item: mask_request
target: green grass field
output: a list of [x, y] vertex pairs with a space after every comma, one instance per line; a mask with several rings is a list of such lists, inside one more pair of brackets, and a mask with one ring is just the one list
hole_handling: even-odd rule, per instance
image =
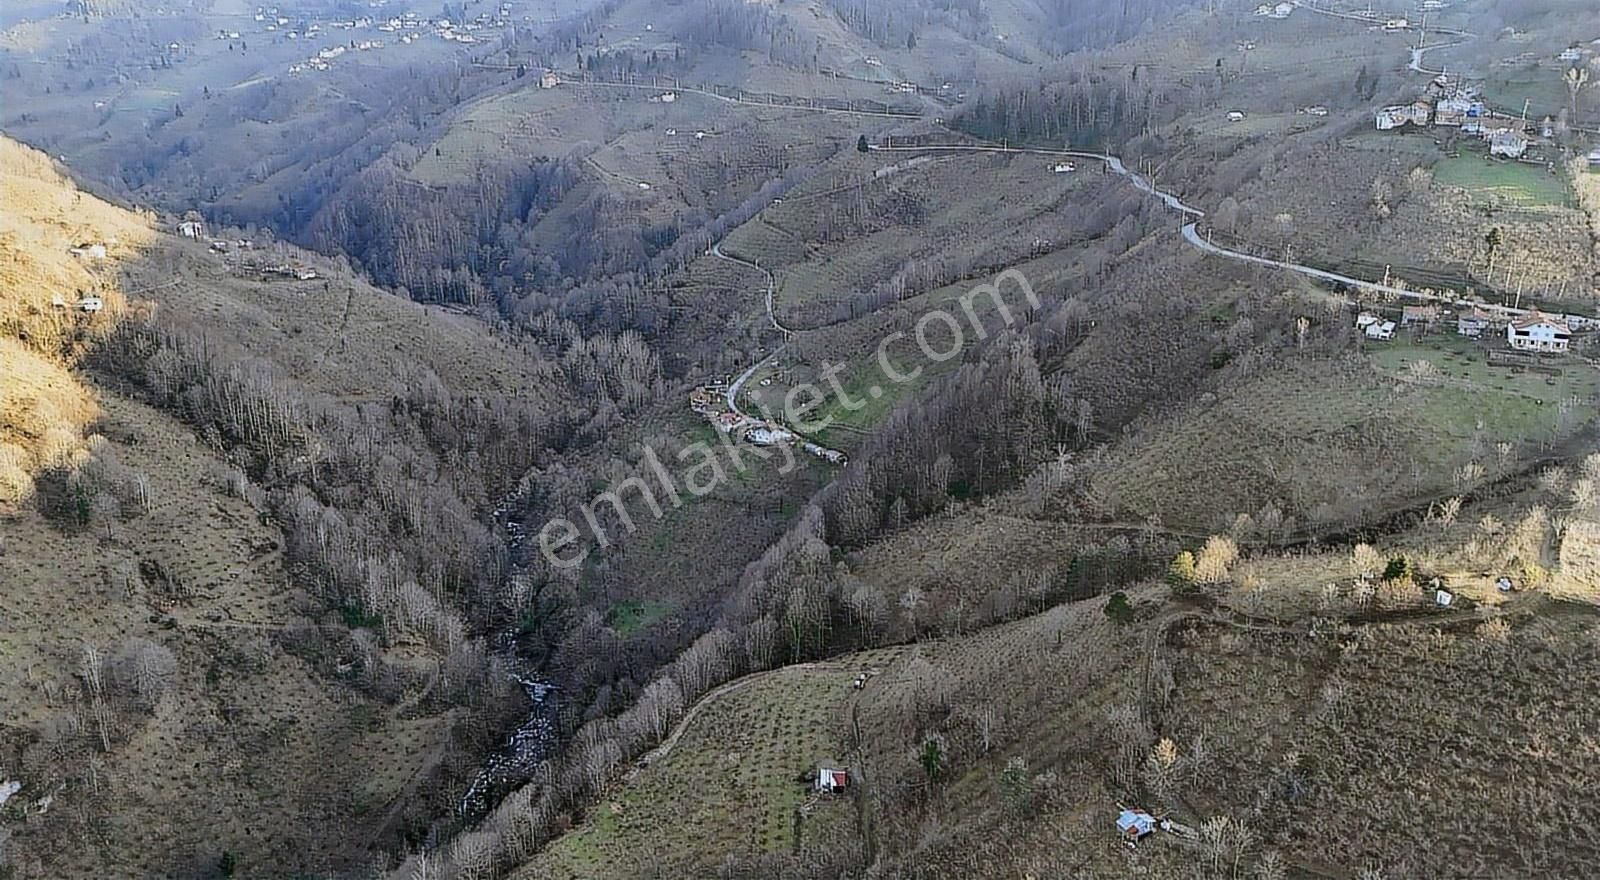
[[672, 606], [666, 603], [643, 600], [629, 600], [615, 605], [607, 612], [606, 621], [620, 636], [627, 637], [658, 622], [671, 613]]
[[1563, 177], [1535, 166], [1499, 161], [1488, 161], [1477, 155], [1466, 154], [1458, 157], [1441, 160], [1434, 167], [1435, 183], [1457, 187], [1478, 195], [1490, 196], [1528, 207], [1543, 206], [1568, 206], [1573, 195]]
[[[1521, 457], [1543, 444], [1565, 440], [1594, 419], [1593, 407], [1586, 404], [1600, 386], [1595, 370], [1574, 362], [1560, 378], [1488, 366], [1482, 354], [1442, 334], [1425, 341], [1368, 344], [1362, 360], [1283, 363], [1277, 370], [1222, 393], [1214, 403], [1196, 407], [1165, 428], [1119, 450], [1114, 465], [1097, 479], [1097, 492], [1129, 515], [1157, 513], [1169, 524], [1213, 527], [1219, 510], [1253, 513], [1269, 502], [1308, 519], [1319, 507], [1332, 517], [1376, 515], [1406, 505], [1414, 498], [1450, 490], [1453, 470], [1468, 461], [1493, 466], [1495, 444], [1508, 441]], [[1439, 373], [1418, 382], [1410, 364], [1427, 359]]]
[[1529, 117], [1535, 119], [1547, 115], [1553, 116], [1569, 104], [1569, 95], [1562, 81], [1562, 68], [1553, 66], [1546, 68], [1518, 68], [1500, 72], [1483, 82], [1484, 99], [1490, 104], [1513, 112], [1521, 111], [1524, 101], [1529, 101]]
[[1572, 398], [1591, 399], [1600, 386], [1595, 369], [1575, 362], [1559, 378], [1489, 364], [1484, 354], [1461, 337], [1439, 335], [1420, 342], [1402, 341], [1374, 348], [1370, 357], [1381, 371], [1398, 377], [1406, 375], [1417, 361], [1427, 361], [1441, 373], [1437, 385], [1405, 395], [1414, 401], [1414, 410], [1425, 426], [1443, 435], [1465, 440], [1481, 429], [1497, 437], [1546, 438], [1555, 436], [1557, 410], [1561, 402]]
[[1340, 141], [1342, 145], [1364, 150], [1412, 153], [1423, 156], [1437, 155], [1441, 149], [1435, 143], [1431, 132], [1421, 132], [1413, 130], [1379, 131], [1368, 127]]
[[[830, 399], [824, 414], [828, 424], [837, 427], [819, 431], [819, 439], [830, 445], [851, 443], [851, 437], [873, 430], [882, 423], [901, 401], [925, 385], [935, 373], [927, 368], [913, 380], [901, 383], [890, 381], [876, 363], [863, 365], [851, 374], [849, 381], [842, 384], [852, 403], [861, 404], [854, 409], [846, 407], [842, 398], [835, 397]], [[904, 375], [913, 368], [902, 362], [895, 367]], [[879, 393], [873, 397], [874, 388]]]

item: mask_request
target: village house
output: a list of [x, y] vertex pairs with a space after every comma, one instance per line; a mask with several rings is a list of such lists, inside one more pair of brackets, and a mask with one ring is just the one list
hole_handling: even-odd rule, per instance
[[770, 421], [765, 424], [752, 427], [745, 433], [744, 438], [747, 442], [757, 446], [772, 446], [790, 443], [795, 439], [795, 435], [791, 432]]
[[1295, 7], [1291, 3], [1285, 2], [1281, 2], [1272, 7], [1270, 17], [1281, 20], [1286, 19], [1293, 13]]
[[822, 766], [818, 769], [815, 781], [815, 788], [816, 792], [832, 794], [842, 792], [848, 789], [849, 783], [848, 771]]
[[1530, 143], [1529, 137], [1522, 132], [1514, 130], [1503, 130], [1492, 133], [1489, 138], [1490, 154], [1494, 156], [1501, 156], [1514, 159], [1519, 158], [1525, 153]]
[[539, 84], [541, 89], [551, 89], [557, 87], [560, 82], [559, 77], [554, 71], [546, 70], [541, 76]]
[[692, 391], [690, 397], [690, 406], [693, 411], [705, 415], [713, 414], [722, 404], [722, 396], [711, 390], [702, 386]]
[[90, 244], [86, 243], [74, 248], [69, 249], [69, 253], [80, 259], [104, 259], [107, 255], [106, 245], [98, 243]]
[[1392, 105], [1379, 109], [1375, 115], [1375, 127], [1381, 131], [1391, 130], [1409, 124], [1413, 118], [1413, 109], [1411, 105]]
[[1435, 126], [1461, 127], [1467, 120], [1469, 112], [1472, 108], [1472, 101], [1463, 97], [1447, 97], [1439, 100], [1434, 107], [1433, 122]]
[[1403, 17], [1388, 18], [1384, 23], [1383, 28], [1386, 31], [1397, 31], [1407, 29], [1410, 25], [1408, 19]]
[[1227, 115], [1228, 122], [1237, 122], [1241, 121], [1245, 118], [1245, 114], [1241, 111], [1230, 111]]
[[1379, 316], [1368, 312], [1363, 312], [1357, 317], [1356, 328], [1362, 331], [1367, 338], [1377, 340], [1389, 340], [1393, 338], [1397, 325], [1392, 321], [1385, 320]]
[[1564, 50], [1557, 56], [1559, 61], [1566, 62], [1575, 62], [1581, 60], [1583, 54], [1581, 48], [1573, 46]]
[[103, 311], [103, 301], [101, 297], [97, 296], [87, 296], [82, 298], [76, 303], [76, 307], [81, 311], [91, 313], [97, 313]]
[[1061, 174], [1074, 172], [1076, 169], [1074, 164], [1069, 162], [1059, 162], [1054, 165], [1052, 169], [1053, 173]]
[[1154, 817], [1142, 810], [1132, 809], [1122, 809], [1117, 819], [1117, 827], [1122, 837], [1129, 843], [1134, 843], [1154, 832], [1156, 823]]
[[202, 237], [205, 232], [203, 223], [196, 220], [185, 220], [178, 225], [178, 232], [184, 237], [192, 239], [197, 239]]
[[1600, 318], [1573, 313], [1567, 313], [1559, 317], [1572, 331], [1587, 331], [1600, 330]]
[[1457, 316], [1457, 331], [1459, 335], [1471, 338], [1479, 338], [1491, 325], [1491, 318], [1489, 314], [1478, 308], [1474, 308], [1470, 311], [1463, 312]]
[[1571, 333], [1570, 327], [1564, 321], [1534, 312], [1525, 317], [1511, 322], [1507, 327], [1507, 342], [1513, 349], [1524, 351], [1563, 353], [1569, 349]]

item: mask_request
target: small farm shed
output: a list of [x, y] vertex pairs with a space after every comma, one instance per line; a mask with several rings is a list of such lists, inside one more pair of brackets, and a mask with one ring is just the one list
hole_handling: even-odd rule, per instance
[[1480, 337], [1485, 330], [1491, 325], [1491, 320], [1489, 315], [1481, 310], [1475, 308], [1469, 312], [1460, 313], [1457, 318], [1457, 331], [1459, 335], [1474, 338]]
[[837, 793], [846, 790], [849, 784], [848, 771], [823, 766], [818, 769], [815, 785], [816, 791], [824, 793]]

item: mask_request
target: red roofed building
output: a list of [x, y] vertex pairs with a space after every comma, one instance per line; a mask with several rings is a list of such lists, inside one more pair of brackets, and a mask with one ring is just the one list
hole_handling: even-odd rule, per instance
[[823, 767], [818, 769], [816, 788], [819, 792], [828, 793], [836, 793], [848, 789], [848, 772], [844, 770], [839, 770]]

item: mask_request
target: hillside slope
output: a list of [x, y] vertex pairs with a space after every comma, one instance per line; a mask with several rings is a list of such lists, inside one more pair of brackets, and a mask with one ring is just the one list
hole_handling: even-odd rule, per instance
[[[319, 270], [313, 281], [265, 281], [194, 242], [161, 232], [155, 220], [80, 194], [40, 153], [0, 141], [0, 278], [0, 657], [0, 782], [20, 784], [0, 813], [0, 863], [15, 876], [209, 876], [225, 863], [250, 876], [321, 875], [370, 863], [436, 815], [435, 792], [457, 790], [517, 700], [462, 636], [456, 613], [427, 596], [410, 600], [409, 621], [346, 577], [409, 577], [459, 564], [461, 589], [497, 583], [471, 552], [499, 555], [496, 536], [472, 522], [519, 479], [565, 392], [539, 353], [504, 342], [475, 320], [434, 311], [377, 291], [333, 263], [260, 241], [256, 253]], [[446, 434], [454, 425], [510, 418], [521, 428], [463, 440]], [[346, 541], [378, 542], [388, 558], [334, 560]], [[398, 544], [390, 530], [431, 530], [446, 547]], [[320, 551], [293, 532], [320, 520]], [[480, 465], [442, 478], [445, 456]]]

